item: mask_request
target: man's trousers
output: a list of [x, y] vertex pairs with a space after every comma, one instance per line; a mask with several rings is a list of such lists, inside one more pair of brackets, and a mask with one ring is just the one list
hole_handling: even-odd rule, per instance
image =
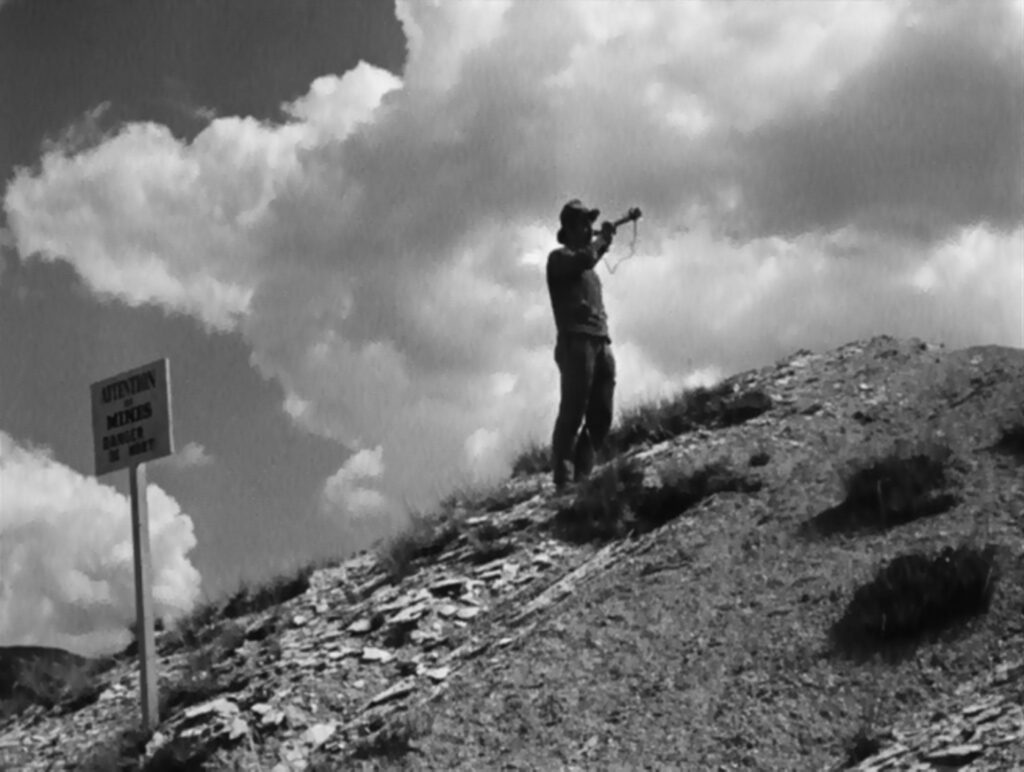
[[561, 382], [559, 410], [552, 437], [552, 471], [555, 485], [561, 488], [569, 479], [569, 462], [573, 463], [573, 478], [578, 481], [587, 477], [594, 467], [596, 455], [602, 451], [612, 423], [616, 367], [610, 342], [605, 339], [578, 334], [559, 335], [555, 350], [555, 360], [560, 370]]

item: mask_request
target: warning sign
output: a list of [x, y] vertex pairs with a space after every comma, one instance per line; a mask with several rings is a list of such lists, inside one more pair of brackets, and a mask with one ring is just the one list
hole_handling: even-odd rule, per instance
[[152, 363], [117, 375], [91, 385], [95, 470], [96, 476], [165, 456], [173, 454], [169, 360], [161, 359]]

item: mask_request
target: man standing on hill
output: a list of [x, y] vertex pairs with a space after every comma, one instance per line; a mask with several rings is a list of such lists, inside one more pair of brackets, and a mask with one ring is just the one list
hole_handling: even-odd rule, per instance
[[601, 452], [612, 423], [615, 380], [615, 366], [603, 303], [601, 283], [594, 269], [611, 244], [616, 227], [606, 221], [595, 239], [591, 227], [600, 210], [586, 208], [577, 198], [564, 205], [560, 215], [560, 229], [556, 238], [563, 246], [549, 253], [546, 272], [548, 288], [557, 330], [555, 357], [561, 376], [560, 403], [552, 438], [552, 469], [555, 488], [561, 491], [568, 482], [570, 460], [573, 465], [573, 480], [580, 481], [592, 472], [597, 452]]

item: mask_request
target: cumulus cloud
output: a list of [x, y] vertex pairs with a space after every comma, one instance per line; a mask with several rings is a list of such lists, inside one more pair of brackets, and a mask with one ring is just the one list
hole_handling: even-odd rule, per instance
[[161, 466], [177, 470], [209, 466], [213, 463], [214, 459], [200, 442], [191, 441], [171, 455], [162, 459], [158, 459], [155, 463]]
[[[407, 62], [400, 76], [363, 62], [342, 76], [324, 75], [286, 109], [283, 124], [220, 116], [187, 144], [157, 124], [129, 124], [94, 148], [45, 152], [38, 169], [20, 171], [6, 192], [5, 207], [21, 254], [71, 262], [97, 295], [134, 305], [155, 304], [245, 337], [260, 373], [281, 382], [288, 414], [301, 426], [349, 445], [357, 454], [324, 488], [334, 509], [373, 510], [401, 496], [428, 497], [460, 474], [498, 476], [525, 440], [547, 437], [557, 404], [552, 319], [542, 271], [560, 205], [578, 195], [614, 214], [636, 204], [645, 210], [635, 257], [604, 282], [618, 359], [620, 404], [771, 360], [799, 346], [823, 346], [878, 332], [1019, 345], [1021, 195], [1019, 111], [1023, 78], [1019, 3], [792, 3], [508, 2], [397, 3], [395, 10], [407, 37]], [[357, 467], [379, 451], [388, 458], [379, 470]], [[623, 233], [612, 259], [628, 251]]]
[[[129, 630], [135, 619], [133, 552], [130, 522], [130, 501], [113, 489], [58, 462], [47, 450], [24, 446], [0, 430], [0, 645], [49, 645], [85, 655], [107, 654], [124, 646], [131, 638]], [[186, 557], [196, 542], [190, 517], [159, 486], [147, 486], [152, 562], [152, 584], [154, 615], [171, 619], [190, 609], [199, 595], [200, 575]]]
[[387, 497], [372, 485], [379, 479], [384, 471], [382, 446], [378, 446], [372, 450], [361, 450], [353, 455], [340, 469], [325, 482], [322, 498], [324, 512], [358, 519], [375, 517], [395, 512]]
[[850, 77], [832, 97], [819, 106], [783, 115], [755, 130], [737, 144], [752, 161], [742, 187], [749, 206], [748, 221], [754, 232], [794, 234], [817, 228], [831, 230], [852, 224], [932, 241], [979, 222], [1010, 231], [1024, 218], [1024, 139], [1020, 119], [1024, 106], [1024, 77], [1021, 64], [1024, 47], [1019, 4], [955, 2], [938, 5], [908, 4], [882, 41], [876, 57]]

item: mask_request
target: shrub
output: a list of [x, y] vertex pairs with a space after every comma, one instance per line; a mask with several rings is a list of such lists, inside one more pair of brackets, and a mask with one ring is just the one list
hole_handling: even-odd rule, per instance
[[991, 450], [1004, 454], [1012, 456], [1020, 460], [1024, 460], [1024, 423], [1015, 423], [1001, 429], [1000, 437], [998, 441], [992, 446]]
[[881, 736], [868, 724], [862, 724], [849, 740], [846, 751], [845, 768], [854, 768], [861, 762], [880, 752], [882, 748]]
[[932, 559], [921, 553], [911, 553], [897, 557], [881, 569], [872, 581], [856, 590], [842, 617], [835, 624], [831, 632], [834, 641], [841, 649], [852, 650], [870, 648], [889, 641], [917, 638], [924, 633], [943, 629], [972, 615], [982, 613], [988, 609], [998, 577], [998, 566], [995, 561], [996, 547], [990, 544], [982, 550], [963, 545], [956, 548], [946, 547]]
[[[682, 391], [677, 395], [636, 406], [623, 411], [616, 426], [612, 428], [607, 441], [606, 456], [613, 456], [644, 443], [658, 443], [700, 428], [719, 428], [740, 424], [765, 412], [773, 406], [770, 396], [759, 388], [734, 395], [732, 384], [724, 381], [711, 387], [699, 387]], [[512, 477], [550, 471], [550, 447], [534, 444], [520, 454], [513, 464]]]
[[550, 446], [535, 442], [528, 445], [517, 457], [513, 463], [511, 475], [513, 478], [547, 472], [550, 468]]
[[99, 677], [102, 667], [98, 661], [85, 659], [60, 650], [41, 648], [20, 658], [11, 667], [10, 684], [5, 697], [0, 703], [0, 718], [20, 713], [31, 705], [39, 705], [46, 709], [58, 708], [63, 712], [70, 712], [96, 701], [106, 685]]
[[223, 617], [233, 618], [258, 612], [285, 602], [306, 592], [310, 586], [310, 579], [314, 570], [314, 565], [307, 565], [289, 574], [282, 575], [255, 588], [244, 586], [232, 596], [222, 610]]
[[414, 561], [420, 558], [429, 557], [439, 554], [460, 535], [459, 527], [453, 518], [431, 518], [411, 511], [409, 526], [386, 542], [378, 553], [378, 558], [388, 576], [395, 582], [412, 573]]
[[162, 718], [178, 709], [202, 702], [230, 689], [233, 685], [225, 678], [223, 663], [232, 656], [245, 640], [245, 628], [236, 622], [228, 622], [212, 628], [211, 642], [190, 653], [184, 674], [160, 690], [159, 711]]
[[385, 758], [391, 760], [396, 760], [416, 749], [416, 741], [430, 733], [433, 727], [432, 715], [423, 709], [400, 712], [371, 726], [371, 733], [353, 742], [353, 754], [356, 759]]
[[879, 458], [853, 462], [844, 478], [845, 498], [839, 505], [825, 510], [804, 523], [801, 528], [805, 535], [819, 534], [824, 535], [859, 530], [884, 529], [947, 511], [957, 503], [957, 497], [947, 489], [950, 481], [947, 472], [952, 454], [948, 445], [936, 443], [919, 443], [909, 449], [894, 449]]
[[723, 462], [710, 463], [696, 469], [668, 468], [660, 471], [661, 485], [648, 487], [644, 485], [644, 470], [636, 460], [617, 460], [600, 469], [599, 474], [583, 483], [572, 503], [557, 514], [553, 522], [554, 529], [565, 539], [576, 542], [622, 538], [631, 532], [644, 533], [661, 526], [712, 494], [720, 492], [753, 492], [760, 488], [760, 483], [738, 476]]
[[772, 405], [770, 397], [763, 391], [756, 389], [735, 395], [731, 383], [722, 382], [712, 387], [699, 387], [681, 392], [677, 396], [642, 405], [623, 412], [618, 426], [613, 429], [609, 438], [609, 445], [614, 452], [619, 453], [642, 443], [656, 443], [668, 440], [687, 432], [702, 428], [721, 428], [742, 423], [770, 409]]

